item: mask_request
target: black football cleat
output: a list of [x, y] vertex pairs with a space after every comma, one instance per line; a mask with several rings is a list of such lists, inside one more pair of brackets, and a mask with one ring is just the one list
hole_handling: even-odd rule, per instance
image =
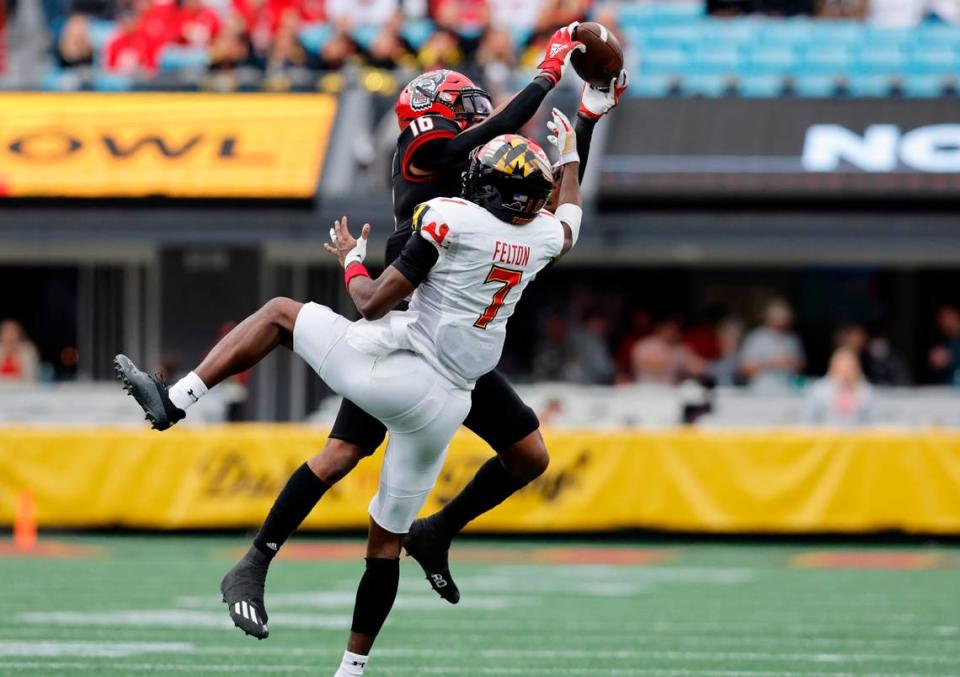
[[124, 390], [135, 399], [145, 412], [145, 417], [151, 424], [154, 429], [161, 431], [167, 429], [185, 417], [185, 412], [174, 405], [169, 398], [167, 385], [160, 378], [146, 373], [139, 369], [129, 357], [119, 353], [113, 360], [115, 376], [123, 385]]
[[261, 640], [269, 637], [268, 618], [264, 603], [264, 586], [270, 559], [252, 547], [241, 560], [224, 576], [220, 587], [223, 602], [227, 604], [229, 615], [235, 626], [247, 634]]
[[407, 554], [419, 563], [426, 575], [427, 580], [435, 592], [451, 604], [457, 604], [460, 599], [460, 592], [450, 573], [448, 559], [450, 540], [437, 525], [437, 516], [414, 520], [403, 544]]

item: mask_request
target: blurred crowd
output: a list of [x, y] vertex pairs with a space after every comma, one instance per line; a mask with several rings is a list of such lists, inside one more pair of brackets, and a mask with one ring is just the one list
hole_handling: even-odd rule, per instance
[[868, 422], [873, 412], [872, 386], [908, 386], [918, 382], [960, 387], [960, 309], [950, 304], [939, 307], [934, 321], [938, 338], [929, 350], [924, 371], [915, 379], [906, 359], [895, 350], [888, 339], [860, 324], [844, 324], [835, 329], [828, 369], [821, 379], [809, 368], [803, 340], [794, 328], [794, 312], [788, 301], [777, 297], [766, 304], [759, 322], [751, 328], [743, 318], [712, 309], [687, 323], [679, 313], [656, 317], [643, 308], [631, 309], [627, 323], [614, 332], [607, 314], [588, 309], [572, 320], [569, 314], [552, 314], [543, 319], [539, 340], [534, 349], [530, 375], [532, 381], [551, 381], [598, 385], [641, 383], [675, 386], [692, 379], [720, 386], [745, 386], [761, 393], [808, 387], [809, 419], [813, 422]]
[[[17, 0], [20, 4], [41, 1], [56, 59], [61, 67], [96, 66], [117, 74], [149, 76], [162, 67], [165, 56], [175, 68], [192, 65], [217, 71], [246, 67], [270, 71], [294, 67], [333, 72], [350, 63], [374, 68], [420, 70], [447, 66], [464, 70], [496, 88], [516, 69], [535, 66], [549, 34], [559, 26], [589, 17], [604, 23], [622, 38], [616, 17], [623, 7], [653, 4], [650, 0], [382, 0]], [[856, 18], [886, 27], [909, 27], [927, 19], [960, 22], [960, 0], [706, 0], [706, 11], [720, 18], [754, 13], [788, 16], [803, 14], [832, 18]], [[697, 0], [654, 0], [661, 3], [703, 4]]]

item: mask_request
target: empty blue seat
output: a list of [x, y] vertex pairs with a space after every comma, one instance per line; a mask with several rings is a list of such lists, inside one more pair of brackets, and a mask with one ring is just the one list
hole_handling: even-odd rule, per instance
[[681, 89], [684, 94], [693, 96], [697, 95], [711, 97], [717, 97], [725, 95], [729, 88], [729, 82], [728, 78], [721, 75], [703, 74], [694, 74], [683, 77], [680, 84]]
[[815, 32], [811, 34], [811, 38], [822, 45], [847, 46], [861, 42], [864, 38], [866, 31], [863, 25], [858, 22], [843, 20], [825, 20], [817, 23]]
[[902, 51], [896, 45], [884, 48], [878, 47], [871, 48], [863, 47], [855, 54], [852, 70], [857, 73], [878, 75], [896, 73], [902, 70], [905, 60]]
[[681, 49], [665, 49], [661, 50], [650, 50], [640, 56], [640, 67], [641, 71], [647, 74], [675, 74], [680, 72], [683, 68], [687, 61], [687, 53]]
[[300, 30], [299, 37], [300, 42], [304, 49], [309, 52], [315, 54], [319, 53], [334, 34], [334, 30], [329, 24], [323, 23], [307, 24]]
[[423, 20], [405, 21], [400, 30], [401, 37], [405, 40], [415, 49], [419, 49], [429, 38], [434, 30], [434, 25], [432, 21], [423, 18]]
[[824, 75], [834, 75], [843, 73], [848, 69], [851, 63], [851, 57], [849, 51], [843, 47], [820, 47], [811, 45], [805, 51], [802, 58], [798, 63], [796, 73]]
[[351, 36], [356, 43], [363, 49], [369, 49], [372, 44], [381, 31], [380, 27], [372, 25], [362, 25], [353, 29]]
[[716, 74], [735, 73], [739, 70], [743, 60], [739, 50], [735, 48], [719, 48], [701, 47], [692, 52], [689, 60], [684, 67], [684, 72], [692, 74]]
[[740, 78], [737, 84], [737, 90], [740, 95], [745, 97], [764, 98], [772, 98], [782, 95], [784, 81], [782, 77], [777, 75], [770, 75], [756, 74], [754, 75], [745, 75]]
[[646, 74], [641, 74], [636, 76], [631, 75], [631, 79], [628, 94], [632, 96], [649, 98], [654, 97], [662, 97], [668, 94], [672, 86], [674, 79], [672, 76], [661, 74], [656, 75]]
[[793, 88], [796, 94], [802, 97], [817, 98], [831, 97], [835, 95], [837, 88], [837, 79], [835, 76], [818, 74], [801, 74], [796, 75], [794, 78]]
[[943, 23], [921, 23], [915, 30], [913, 38], [915, 44], [929, 45], [938, 44], [956, 48], [960, 48], [960, 26]]
[[759, 40], [766, 44], [789, 45], [796, 45], [809, 42], [815, 35], [816, 25], [809, 20], [798, 18], [789, 19], [770, 19], [759, 25], [757, 36]]
[[703, 26], [703, 30], [705, 39], [722, 43], [743, 44], [757, 41], [762, 24], [760, 20], [752, 18], [722, 19], [714, 19], [706, 21]]
[[650, 40], [655, 40], [661, 43], [688, 45], [699, 42], [705, 32], [700, 24], [690, 24], [688, 25], [665, 26], [650, 28], [645, 33]]
[[97, 91], [112, 92], [118, 92], [129, 91], [133, 89], [133, 79], [127, 76], [118, 74], [102, 72], [98, 72], [93, 76], [92, 83], [93, 89]]
[[174, 71], [186, 69], [205, 69], [209, 64], [209, 52], [206, 48], [187, 47], [176, 45], [166, 45], [160, 54], [158, 63], [160, 70], [169, 71]]
[[95, 51], [102, 50], [106, 44], [116, 31], [117, 27], [115, 22], [101, 19], [91, 18], [88, 24], [88, 35], [91, 45]]
[[906, 96], [920, 98], [933, 98], [941, 96], [943, 92], [944, 77], [937, 75], [909, 75], [903, 79], [902, 85], [903, 91]]
[[853, 74], [849, 76], [847, 84], [847, 91], [851, 96], [862, 97], [885, 97], [889, 95], [891, 90], [891, 79], [888, 75], [865, 74]]
[[958, 61], [957, 52], [951, 48], [940, 44], [935, 45], [915, 46], [904, 66], [906, 72], [921, 75], [949, 74], [956, 71], [958, 67]]
[[797, 67], [799, 61], [797, 51], [790, 46], [758, 45], [750, 49], [746, 62], [746, 72], [759, 75], [764, 74], [779, 74], [790, 72]]

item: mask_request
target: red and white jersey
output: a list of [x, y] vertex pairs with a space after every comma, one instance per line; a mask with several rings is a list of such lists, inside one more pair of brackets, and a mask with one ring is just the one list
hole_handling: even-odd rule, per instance
[[564, 242], [564, 228], [555, 216], [544, 210], [527, 225], [514, 225], [500, 220], [486, 210], [466, 200], [450, 198], [435, 198], [417, 207], [413, 217], [414, 237], [421, 237], [437, 249], [439, 256], [426, 278], [413, 293], [408, 311], [393, 311], [376, 322], [358, 321], [347, 334], [348, 340], [359, 349], [369, 352], [386, 352], [399, 349], [411, 350], [419, 354], [443, 375], [459, 387], [472, 388], [476, 379], [495, 368], [499, 361], [504, 343], [507, 322], [527, 285], [560, 253]]

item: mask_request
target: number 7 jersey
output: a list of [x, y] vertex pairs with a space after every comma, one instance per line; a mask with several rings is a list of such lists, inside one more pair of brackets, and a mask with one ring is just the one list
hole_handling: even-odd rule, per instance
[[423, 282], [414, 290], [407, 312], [393, 312], [374, 322], [358, 321], [347, 336], [362, 350], [408, 349], [418, 353], [438, 371], [460, 387], [471, 388], [479, 377], [495, 368], [501, 356], [506, 333], [506, 325], [526, 287], [561, 251], [564, 241], [563, 226], [553, 214], [543, 211], [528, 224], [514, 225], [500, 220], [483, 208], [463, 199], [435, 198], [416, 207], [413, 217], [414, 237], [420, 237], [437, 249], [439, 256]]

